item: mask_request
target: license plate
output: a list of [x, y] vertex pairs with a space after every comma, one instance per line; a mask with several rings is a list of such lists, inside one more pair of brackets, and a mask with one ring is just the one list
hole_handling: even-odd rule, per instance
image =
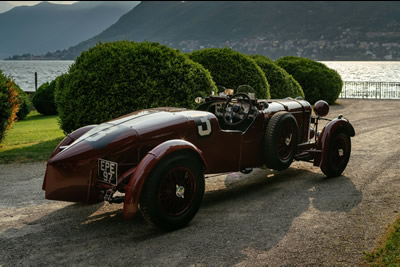
[[116, 185], [117, 183], [118, 164], [114, 162], [102, 159], [98, 159], [98, 170], [99, 180], [106, 183], [113, 185]]

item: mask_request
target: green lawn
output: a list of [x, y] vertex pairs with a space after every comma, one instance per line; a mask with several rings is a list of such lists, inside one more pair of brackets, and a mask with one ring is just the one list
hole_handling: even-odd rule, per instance
[[381, 243], [373, 252], [369, 253], [365, 253], [365, 258], [370, 265], [371, 266], [400, 266], [400, 215], [397, 220], [390, 226], [388, 231], [383, 237]]
[[24, 162], [43, 161], [48, 160], [53, 150], [64, 137], [65, 136], [57, 123], [58, 116], [44, 116], [33, 110], [24, 121], [16, 122], [13, 128], [6, 132], [6, 137], [0, 145], [0, 163], [9, 163], [16, 162], [20, 163]]

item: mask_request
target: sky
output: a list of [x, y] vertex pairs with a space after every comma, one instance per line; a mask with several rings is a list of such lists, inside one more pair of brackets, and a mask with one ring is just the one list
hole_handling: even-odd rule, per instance
[[[9, 3], [15, 6], [19, 6], [26, 5], [30, 6], [35, 5], [43, 1], [6, 1]], [[78, 1], [48, 1], [55, 4], [71, 4], [76, 2]]]

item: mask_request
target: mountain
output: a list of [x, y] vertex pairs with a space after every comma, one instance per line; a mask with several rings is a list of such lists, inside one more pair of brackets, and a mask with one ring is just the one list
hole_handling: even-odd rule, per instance
[[13, 8], [15, 6], [7, 2], [2, 2], [4, 1], [0, 2], [0, 13], [3, 13]]
[[104, 42], [124, 39], [138, 41], [146, 40], [159, 42], [186, 52], [209, 47], [229, 47], [248, 54], [262, 54], [274, 59], [288, 55], [295, 55], [320, 60], [396, 59], [400, 60], [400, 2], [392, 1], [262, 1], [144, 1], [124, 15], [114, 24], [99, 34], [68, 49], [49, 54], [49, 56], [65, 59], [74, 59], [83, 51], [93, 46], [100, 41]]
[[59, 49], [64, 49], [98, 34], [118, 20], [122, 15], [130, 10], [140, 2], [137, 1], [86, 1], [74, 3], [70, 5], [54, 4], [47, 2], [42, 2], [33, 6], [18, 6], [4, 13], [0, 13], [0, 35], [2, 39], [0, 43], [0, 59], [17, 54], [29, 53], [34, 54], [41, 54]]

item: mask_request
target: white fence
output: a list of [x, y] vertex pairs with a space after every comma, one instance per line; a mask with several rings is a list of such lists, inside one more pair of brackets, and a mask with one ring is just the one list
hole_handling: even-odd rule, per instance
[[400, 82], [374, 82], [352, 81], [344, 81], [342, 91], [338, 98], [353, 98], [374, 99], [400, 99]]

